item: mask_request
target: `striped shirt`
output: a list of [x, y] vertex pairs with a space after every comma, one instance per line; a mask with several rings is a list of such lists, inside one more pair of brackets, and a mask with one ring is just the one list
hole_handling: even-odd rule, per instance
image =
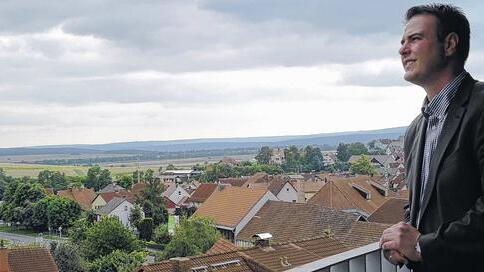
[[422, 112], [427, 122], [424, 151], [422, 163], [420, 199], [420, 205], [422, 202], [429, 175], [431, 161], [447, 115], [447, 110], [449, 105], [457, 92], [462, 81], [467, 74], [467, 71], [463, 71], [449, 83], [429, 102], [426, 97], [422, 108]]

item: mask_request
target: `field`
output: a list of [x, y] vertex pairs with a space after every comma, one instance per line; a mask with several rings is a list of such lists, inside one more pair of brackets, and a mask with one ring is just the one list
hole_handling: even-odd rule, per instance
[[[149, 169], [149, 168], [157, 172], [160, 166], [162, 166], [164, 170], [168, 164], [172, 164], [181, 169], [190, 169], [193, 165], [198, 164], [212, 163], [217, 162], [225, 157], [201, 157], [199, 158], [191, 158], [155, 161], [126, 162], [103, 164], [99, 165], [103, 168], [109, 169], [113, 175], [118, 174], [131, 173], [139, 169], [142, 171]], [[5, 171], [7, 175], [15, 177], [21, 177], [25, 176], [32, 177], [37, 177], [39, 172], [43, 170], [59, 171], [64, 173], [69, 176], [73, 176], [86, 175], [89, 166], [68, 166], [46, 165], [23, 163], [15, 163], [9, 162], [4, 158], [0, 158], [0, 167]], [[254, 158], [254, 155], [241, 155], [239, 156], [232, 156], [230, 157], [239, 160], [250, 160]], [[52, 154], [51, 156], [48, 158], [52, 158]]]

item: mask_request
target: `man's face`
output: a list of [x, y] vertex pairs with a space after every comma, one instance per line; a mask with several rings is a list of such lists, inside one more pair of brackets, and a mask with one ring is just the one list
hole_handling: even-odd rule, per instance
[[402, 45], [399, 51], [405, 72], [404, 79], [415, 84], [422, 86], [437, 79], [439, 73], [445, 65], [445, 59], [443, 43], [439, 42], [437, 34], [437, 19], [434, 15], [417, 15], [413, 17], [407, 22], [401, 43]]

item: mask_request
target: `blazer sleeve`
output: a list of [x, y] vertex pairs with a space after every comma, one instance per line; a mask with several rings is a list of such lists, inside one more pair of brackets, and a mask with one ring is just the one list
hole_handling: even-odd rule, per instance
[[[471, 208], [460, 219], [442, 224], [436, 232], [421, 235], [419, 239], [419, 244], [421, 249], [424, 271], [455, 271], [453, 270], [448, 270], [459, 262], [459, 270], [464, 271], [475, 271], [475, 267], [470, 270], [463, 269], [474, 264], [482, 267], [482, 261], [484, 257], [484, 154], [484, 109], [483, 107], [478, 118], [474, 119], [476, 123], [472, 141], [472, 146], [476, 152], [470, 154], [478, 165], [477, 167], [479, 174], [481, 193]], [[467, 182], [463, 180], [461, 182]]]

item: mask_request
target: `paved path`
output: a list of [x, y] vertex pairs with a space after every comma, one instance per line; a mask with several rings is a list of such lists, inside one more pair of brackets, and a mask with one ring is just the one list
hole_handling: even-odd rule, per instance
[[15, 244], [22, 245], [34, 244], [39, 244], [45, 247], [49, 246], [50, 242], [54, 241], [63, 243], [65, 241], [61, 240], [54, 240], [48, 239], [41, 237], [34, 237], [26, 235], [17, 234], [2, 232], [0, 232], [0, 239], [8, 240], [9, 241]]

